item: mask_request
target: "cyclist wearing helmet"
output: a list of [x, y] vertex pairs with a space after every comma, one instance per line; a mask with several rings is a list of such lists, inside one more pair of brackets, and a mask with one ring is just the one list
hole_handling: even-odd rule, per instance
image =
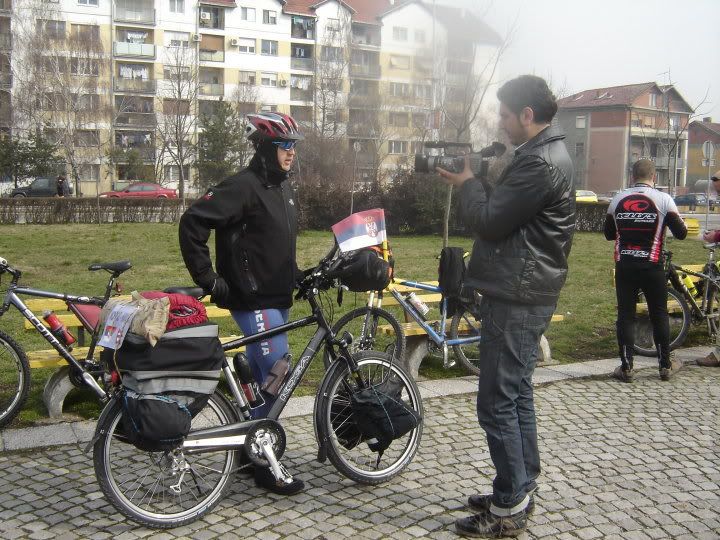
[[[295, 155], [295, 144], [303, 138], [293, 117], [278, 113], [249, 114], [246, 135], [256, 149], [248, 167], [211, 188], [185, 211], [180, 221], [179, 232], [181, 252], [186, 266], [194, 281], [211, 295], [211, 300], [220, 307], [228, 309], [246, 336], [278, 326], [288, 321], [294, 287], [299, 271], [296, 264], [297, 211], [288, 177]], [[289, 352], [286, 333], [263, 342], [249, 345], [246, 351], [257, 382], [270, 381], [272, 366]], [[303, 481], [295, 479], [290, 485], [278, 485], [268, 469], [255, 467], [256, 484], [281, 494], [293, 494], [303, 489]], [[276, 399], [271, 395], [262, 391], [266, 404], [253, 410], [253, 418], [265, 417]], [[215, 233], [215, 269], [211, 260], [207, 242], [213, 229]]]

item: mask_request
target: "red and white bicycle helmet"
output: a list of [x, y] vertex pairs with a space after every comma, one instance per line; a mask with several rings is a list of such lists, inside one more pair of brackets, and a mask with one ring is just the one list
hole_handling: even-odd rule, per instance
[[248, 123], [245, 129], [245, 134], [248, 139], [255, 143], [259, 143], [267, 141], [297, 141], [305, 139], [300, 131], [297, 122], [290, 116], [285, 114], [272, 112], [265, 112], [267, 113], [247, 114]]

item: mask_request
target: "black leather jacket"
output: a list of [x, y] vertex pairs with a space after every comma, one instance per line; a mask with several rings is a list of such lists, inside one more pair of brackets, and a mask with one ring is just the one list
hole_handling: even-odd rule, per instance
[[575, 192], [573, 182], [573, 167], [563, 140], [565, 136], [558, 128], [550, 126], [516, 150], [513, 160], [505, 169], [493, 189], [475, 178], [465, 182], [459, 193], [461, 214], [465, 223], [476, 237], [465, 282], [487, 296], [518, 303], [544, 305], [555, 304], [567, 275], [567, 262], [575, 226]]

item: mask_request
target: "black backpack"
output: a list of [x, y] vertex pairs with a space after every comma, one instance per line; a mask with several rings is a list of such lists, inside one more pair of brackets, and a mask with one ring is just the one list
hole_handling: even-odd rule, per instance
[[115, 355], [111, 349], [106, 349], [103, 353], [110, 366], [116, 367], [121, 374], [123, 390], [121, 398], [123, 410], [122, 427], [123, 435], [138, 448], [145, 451], [160, 451], [172, 449], [178, 446], [189, 432], [192, 418], [202, 410], [217, 387], [224, 355], [218, 336], [218, 328], [216, 324], [204, 323], [165, 332], [154, 347], [141, 336], [129, 333]]
[[464, 249], [456, 247], [446, 247], [441, 250], [438, 272], [439, 287], [445, 300], [447, 301], [447, 309], [448, 315], [454, 314], [460, 307], [460, 300], [462, 286], [465, 274]]

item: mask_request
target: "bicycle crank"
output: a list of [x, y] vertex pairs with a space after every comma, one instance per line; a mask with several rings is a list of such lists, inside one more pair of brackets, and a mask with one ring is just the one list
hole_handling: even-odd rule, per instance
[[281, 458], [284, 453], [286, 444], [286, 436], [283, 428], [277, 421], [269, 419], [264, 419], [259, 421], [247, 432], [244, 447], [246, 453], [248, 457], [256, 466], [265, 467], [272, 467], [274, 475], [276, 466], [278, 465], [277, 460]]

